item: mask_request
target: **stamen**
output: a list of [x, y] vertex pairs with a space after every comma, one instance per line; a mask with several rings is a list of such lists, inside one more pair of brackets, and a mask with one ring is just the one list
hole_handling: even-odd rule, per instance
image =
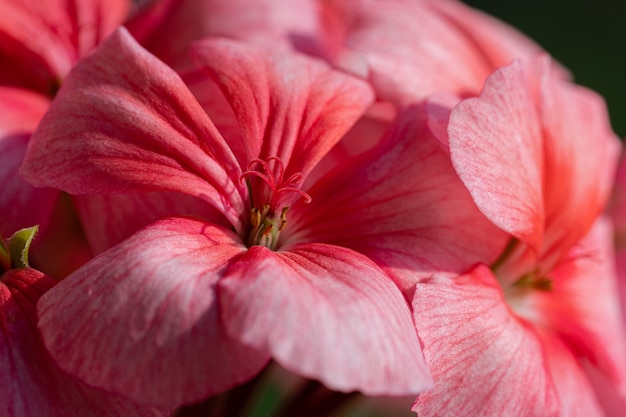
[[[275, 250], [280, 232], [284, 230], [287, 224], [286, 214], [288, 210], [287, 201], [283, 196], [289, 193], [294, 193], [303, 198], [305, 203], [310, 203], [312, 200], [309, 194], [301, 190], [299, 186], [304, 176], [297, 171], [284, 180], [285, 170], [284, 163], [277, 157], [270, 157], [265, 160], [257, 159], [250, 161], [246, 171], [242, 173], [239, 179], [240, 184], [244, 186], [244, 180], [248, 180], [247, 184], [250, 194], [250, 200], [253, 206], [250, 212], [250, 221], [251, 229], [248, 235], [248, 245], [263, 245]], [[263, 182], [251, 182], [249, 177], [256, 177]], [[259, 203], [265, 203], [260, 208]]]

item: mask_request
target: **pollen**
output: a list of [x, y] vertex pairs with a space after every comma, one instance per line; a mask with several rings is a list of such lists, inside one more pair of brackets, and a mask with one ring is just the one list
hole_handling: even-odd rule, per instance
[[250, 228], [247, 239], [248, 246], [261, 245], [276, 250], [279, 234], [287, 227], [287, 213], [289, 209], [289, 205], [299, 198], [304, 198], [304, 203], [308, 203], [312, 200], [308, 194], [300, 189], [303, 177], [301, 173], [297, 172], [285, 178], [285, 166], [278, 157], [271, 157], [265, 160], [255, 159], [248, 164], [247, 169], [241, 176], [239, 180], [241, 185], [247, 185], [252, 207], [249, 214]]

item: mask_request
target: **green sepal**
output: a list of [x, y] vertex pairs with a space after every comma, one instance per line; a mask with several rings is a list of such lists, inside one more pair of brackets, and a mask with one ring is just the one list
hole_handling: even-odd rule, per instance
[[32, 227], [19, 230], [9, 239], [9, 249], [12, 269], [19, 269], [29, 267], [28, 258], [28, 254], [30, 246], [34, 238], [38, 231], [38, 225]]
[[1, 274], [5, 271], [11, 269], [11, 259], [7, 244], [0, 236], [0, 274]]

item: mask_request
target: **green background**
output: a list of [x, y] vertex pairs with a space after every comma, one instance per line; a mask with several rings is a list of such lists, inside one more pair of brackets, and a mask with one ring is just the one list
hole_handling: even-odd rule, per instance
[[626, 134], [626, 0], [567, 0], [466, 0], [465, 3], [482, 10], [510, 24], [530, 37], [542, 46], [573, 73], [575, 81], [600, 93], [606, 99], [613, 127], [617, 134], [623, 138]]

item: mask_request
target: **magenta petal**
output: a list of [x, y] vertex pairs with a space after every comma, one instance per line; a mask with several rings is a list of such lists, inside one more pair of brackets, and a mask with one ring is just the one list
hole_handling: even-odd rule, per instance
[[410, 292], [419, 277], [416, 272], [428, 275], [438, 271], [462, 272], [477, 261], [492, 262], [504, 247], [506, 235], [487, 220], [477, 207], [454, 171], [444, 148], [431, 136], [426, 120], [426, 107], [408, 110], [401, 116], [381, 145], [358, 159], [346, 161], [337, 169], [327, 175], [307, 191], [312, 197], [312, 203], [293, 206], [284, 235], [285, 243], [306, 241], [330, 243], [351, 248], [366, 255], [384, 268], [406, 292]]
[[451, 159], [456, 170], [482, 212], [498, 226], [538, 251], [541, 243], [545, 217], [543, 201], [543, 165], [542, 138], [540, 134], [538, 115], [528, 87], [522, 65], [517, 61], [507, 67], [501, 68], [489, 77], [480, 96], [463, 101], [452, 111], [448, 128]]
[[140, 47], [125, 30], [119, 29], [93, 54], [80, 62], [65, 81], [49, 112], [45, 116], [32, 138], [21, 173], [32, 185], [55, 187], [73, 194], [98, 193], [124, 193], [158, 191], [177, 191], [200, 197], [220, 209], [235, 226], [239, 226], [239, 215], [245, 212], [238, 182], [241, 171], [234, 156], [201, 107], [174, 72]]
[[267, 357], [227, 337], [220, 322], [214, 287], [225, 265], [235, 256], [244, 250], [233, 233], [197, 220], [170, 218], [152, 225], [104, 253], [64, 280], [42, 298], [39, 304], [40, 327], [46, 346], [62, 368], [92, 385], [125, 395], [138, 402], [169, 407], [196, 400], [228, 389], [252, 377], [267, 362]]
[[191, 50], [197, 64], [206, 70], [214, 77], [232, 106], [240, 125], [247, 150], [248, 161], [257, 158], [279, 157], [284, 163], [286, 176], [300, 171], [304, 177], [342, 137], [365, 111], [372, 102], [373, 94], [369, 86], [360, 80], [332, 70], [326, 65], [316, 60], [293, 54], [271, 54], [235, 41], [224, 39], [209, 39], [196, 43]]
[[339, 391], [358, 390], [369, 395], [403, 395], [414, 394], [430, 387], [432, 382], [423, 361], [420, 347], [407, 304], [401, 294], [385, 274], [366, 257], [347, 249], [323, 244], [305, 244], [288, 251], [275, 253], [261, 246], [254, 246], [228, 269], [223, 280], [218, 283], [222, 317], [230, 335], [271, 355], [276, 361], [289, 370], [304, 376], [320, 380], [330, 388]]
[[70, 416], [93, 417], [125, 417], [129, 416], [146, 417], [165, 416], [166, 413], [153, 409], [139, 407], [125, 399], [85, 386], [61, 371], [46, 351], [37, 331], [35, 305], [40, 296], [55, 284], [54, 280], [35, 270], [27, 268], [19, 270], [11, 270], [1, 275], [0, 288], [0, 399], [0, 415], [20, 417], [66, 417]]
[[435, 381], [435, 388], [420, 395], [413, 409], [421, 417], [442, 416], [556, 416], [559, 410], [558, 400], [546, 366], [540, 339], [527, 323], [518, 319], [511, 314], [498, 283], [487, 267], [478, 265], [466, 274], [454, 278], [438, 277], [417, 285], [413, 302], [414, 315], [427, 363]]

